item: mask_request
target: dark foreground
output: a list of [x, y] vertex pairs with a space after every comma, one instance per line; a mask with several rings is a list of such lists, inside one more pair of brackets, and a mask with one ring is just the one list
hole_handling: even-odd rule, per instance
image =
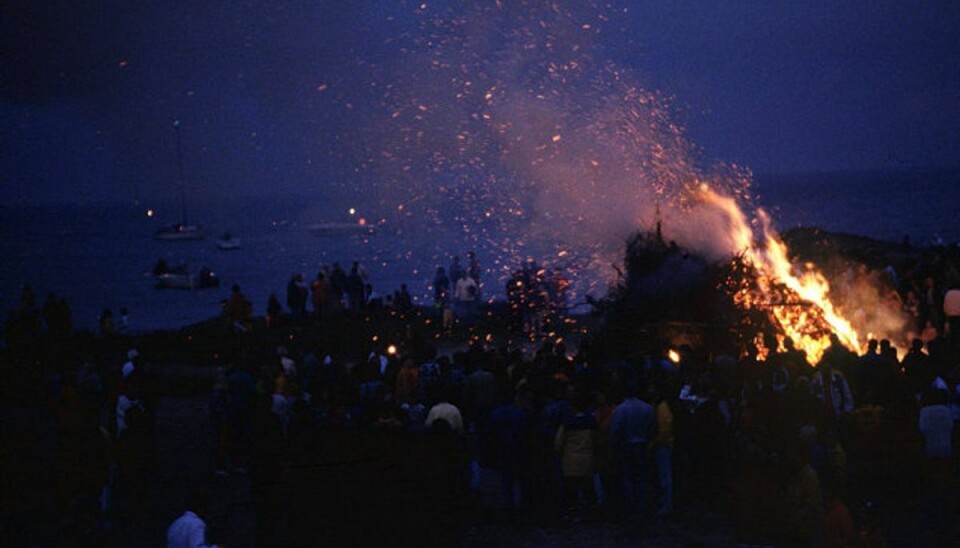
[[[256, 540], [257, 518], [254, 510], [250, 475], [236, 474], [221, 477], [214, 474], [215, 441], [208, 416], [208, 396], [163, 397], [156, 412], [158, 464], [148, 484], [147, 510], [140, 519], [119, 513], [100, 526], [106, 528], [100, 537], [117, 546], [164, 546], [166, 528], [183, 510], [184, 501], [190, 492], [202, 487], [213, 495], [207, 519], [209, 537], [224, 546], [302, 545], [300, 541], [283, 536], [292, 529], [288, 522], [279, 527], [279, 536], [267, 542]], [[500, 506], [499, 486], [493, 470], [481, 469], [480, 492], [468, 509], [466, 527], [454, 542], [463, 546], [575, 546], [722, 547], [735, 545], [734, 527], [726, 509], [713, 507], [698, 497], [696, 486], [678, 496], [676, 513], [670, 517], [642, 519], [601, 515], [574, 524], [553, 520], [515, 521]], [[358, 505], [376, 502], [377, 511], [396, 501], [382, 501], [382, 496], [391, 486], [352, 481], [360, 474], [378, 473], [377, 478], [390, 473], [365, 460], [332, 463], [327, 485], [315, 507], [327, 513], [310, 517], [322, 545], [358, 545], [358, 541], [391, 538], [395, 531], [372, 531], [369, 524], [375, 517]], [[957, 546], [957, 516], [934, 516], [951, 520], [954, 536], [945, 538], [930, 527], [930, 507], [921, 497], [913, 472], [892, 469], [870, 473], [880, 481], [855, 486], [854, 499], [868, 492], [875, 503], [888, 547]], [[9, 478], [12, 455], [5, 453], [5, 488], [17, 482], [25, 491], [4, 491], [5, 519], [0, 538], [4, 546], [59, 546], [55, 516], [43, 513], [51, 477]], [[53, 418], [36, 409], [6, 407], [3, 411], [3, 437], [43, 434], [44, 428], [52, 428]], [[434, 512], [440, 520], [452, 514], [437, 509], [438, 500], [406, 500], [419, 512]], [[405, 534], [402, 543], [416, 545], [424, 537], [399, 527]], [[326, 537], [323, 528], [328, 527], [336, 536]], [[283, 516], [285, 520], [305, 516]], [[20, 457], [44, 458], [35, 454]], [[349, 504], [343, 505], [349, 493]]]

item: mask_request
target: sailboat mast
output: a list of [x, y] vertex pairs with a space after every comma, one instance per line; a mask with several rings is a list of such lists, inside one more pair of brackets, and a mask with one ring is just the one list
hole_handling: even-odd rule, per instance
[[178, 169], [178, 183], [180, 192], [181, 212], [181, 226], [187, 226], [186, 202], [185, 189], [184, 172], [183, 168], [180, 132], [180, 124], [179, 120], [174, 120], [173, 124], [176, 136], [177, 157]]

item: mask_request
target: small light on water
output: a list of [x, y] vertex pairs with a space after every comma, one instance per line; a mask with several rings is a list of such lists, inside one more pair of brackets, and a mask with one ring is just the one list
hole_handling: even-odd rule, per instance
[[154, 215], [154, 210], [152, 209], [147, 209], [146, 214], [147, 217], [153, 217]]
[[356, 214], [356, 209], [352, 207], [348, 209], [348, 212], [351, 216]]

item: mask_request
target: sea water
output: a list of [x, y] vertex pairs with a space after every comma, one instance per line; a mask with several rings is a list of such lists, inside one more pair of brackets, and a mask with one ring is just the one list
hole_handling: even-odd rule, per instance
[[901, 242], [906, 236], [914, 245], [923, 246], [939, 243], [960, 243], [960, 172], [953, 170], [928, 170], [921, 171], [832, 173], [816, 175], [775, 176], [760, 176], [755, 179], [754, 192], [760, 204], [769, 210], [778, 229], [783, 231], [796, 226], [814, 226], [828, 230], [862, 235], [893, 242]]
[[[129, 310], [130, 330], [143, 331], [181, 327], [216, 317], [235, 283], [253, 303], [255, 313], [262, 314], [271, 291], [285, 304], [286, 284], [294, 273], [303, 273], [308, 284], [322, 266], [339, 262], [348, 272], [354, 260], [363, 267], [376, 294], [388, 295], [406, 283], [417, 302], [431, 302], [430, 283], [437, 265], [447, 267], [455, 254], [464, 262], [471, 245], [442, 230], [395, 232], [388, 219], [373, 235], [321, 237], [310, 232], [307, 225], [331, 219], [309, 218], [309, 196], [250, 197], [228, 215], [214, 207], [198, 207], [191, 213], [198, 225], [212, 219], [204, 241], [166, 242], [153, 238], [157, 227], [172, 220], [147, 216], [144, 206], [122, 203], [3, 206], [0, 210], [0, 307], [4, 316], [17, 306], [20, 286], [30, 284], [41, 307], [50, 291], [67, 299], [76, 327], [95, 329], [101, 312], [109, 307], [117, 318], [121, 306]], [[756, 178], [754, 189], [758, 204], [769, 211], [780, 231], [796, 226], [813, 226], [898, 242], [906, 236], [916, 245], [927, 245], [938, 239], [948, 243], [960, 241], [960, 221], [955, 210], [960, 206], [960, 178], [956, 172], [897, 172]], [[197, 290], [158, 290], [152, 271], [159, 258], [171, 265], [184, 263], [194, 268], [207, 266], [219, 275], [221, 287]], [[500, 257], [501, 250], [479, 246], [475, 248], [483, 270], [482, 280], [485, 298], [502, 299], [510, 265], [521, 258]], [[215, 247], [217, 231], [227, 228], [242, 240], [241, 249], [223, 252]]]

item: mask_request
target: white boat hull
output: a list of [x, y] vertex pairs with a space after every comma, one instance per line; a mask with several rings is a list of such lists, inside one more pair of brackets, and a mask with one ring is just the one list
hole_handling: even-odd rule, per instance
[[172, 272], [156, 275], [157, 287], [161, 289], [196, 289], [219, 286], [219, 278], [213, 273], [209, 271], [203, 271], [198, 273]]
[[241, 248], [241, 244], [240, 240], [236, 238], [230, 239], [218, 239], [216, 243], [216, 247], [221, 250], [237, 250]]

